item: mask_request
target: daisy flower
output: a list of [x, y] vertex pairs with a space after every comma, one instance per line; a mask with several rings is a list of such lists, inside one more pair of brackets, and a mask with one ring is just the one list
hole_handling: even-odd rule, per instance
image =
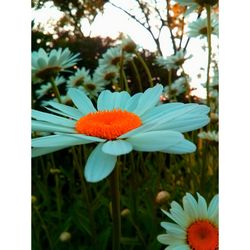
[[[199, 18], [199, 19], [189, 24], [188, 27], [189, 28], [188, 33], [189, 37], [198, 37], [203, 38], [207, 37], [207, 18]], [[215, 14], [211, 16], [211, 28], [212, 34], [218, 36], [219, 31], [218, 16], [219, 15]]]
[[37, 156], [72, 146], [91, 143], [99, 143], [91, 153], [87, 161], [84, 171], [86, 180], [90, 182], [97, 182], [108, 176], [113, 170], [117, 160], [117, 156], [127, 154], [134, 150], [139, 151], [152, 152], [157, 151], [177, 154], [190, 153], [196, 150], [195, 145], [184, 138], [182, 132], [191, 131], [204, 126], [210, 121], [207, 115], [209, 111], [208, 106], [195, 104], [172, 103], [156, 106], [159, 101], [163, 88], [160, 84], [148, 89], [143, 93], [138, 93], [132, 96], [126, 91], [112, 93], [108, 90], [102, 91], [97, 100], [97, 109], [83, 91], [75, 88], [69, 89], [68, 95], [72, 100], [76, 108], [53, 102], [49, 102], [50, 108], [45, 107], [50, 111], [58, 115], [52, 114], [35, 110], [32, 111], [32, 127], [33, 131], [45, 131], [54, 133], [54, 135], [32, 139], [33, 152], [33, 156]]
[[218, 142], [218, 132], [216, 131], [207, 131], [209, 132], [202, 131], [204, 132], [200, 132], [198, 135], [198, 137], [205, 140], [214, 141]]
[[101, 92], [104, 88], [104, 83], [100, 83], [96, 84], [95, 81], [94, 82], [89, 74], [89, 70], [86, 70], [84, 67], [80, 69], [77, 69], [76, 73], [72, 76], [70, 76], [68, 81], [67, 82], [67, 88], [75, 87], [80, 89], [84, 91], [89, 97], [97, 96], [99, 92]]
[[[122, 55], [122, 51], [121, 46], [115, 46], [117, 47], [110, 48], [101, 56], [103, 57], [99, 59], [99, 66], [107, 67], [114, 66], [119, 67]], [[123, 52], [123, 63], [125, 64], [128, 60], [132, 60], [132, 55], [125, 52], [124, 54]]]
[[162, 210], [169, 218], [176, 223], [165, 222], [161, 222], [161, 226], [166, 230], [166, 234], [159, 235], [157, 238], [159, 242], [169, 246], [164, 249], [167, 250], [214, 250], [218, 249], [218, 195], [215, 195], [211, 201], [208, 207], [205, 199], [197, 192], [198, 201], [188, 192], [183, 198], [183, 208], [175, 201], [171, 203], [171, 207], [170, 212]]
[[192, 55], [189, 56], [185, 58], [186, 51], [185, 53], [183, 49], [180, 50], [175, 53], [177, 54], [175, 54], [166, 58], [159, 56], [161, 57], [156, 58], [156, 63], [164, 68], [169, 70], [174, 69], [178, 69], [185, 61], [186, 60], [192, 57]]
[[123, 38], [121, 42], [121, 46], [122, 50], [123, 50], [128, 53], [133, 53], [137, 51], [139, 47], [136, 44], [131, 38], [132, 37], [128, 36], [124, 38]]
[[176, 96], [181, 94], [185, 92], [186, 90], [186, 86], [187, 82], [185, 77], [181, 77], [177, 79], [171, 84], [170, 90], [169, 89], [169, 86], [166, 86], [164, 89], [164, 93], [163, 91], [164, 96], [168, 97], [169, 93], [169, 90], [170, 92], [171, 97], [173, 95], [175, 95]]
[[56, 77], [59, 72], [61, 71], [65, 71], [65, 69], [71, 67], [76, 64], [76, 63], [79, 59], [78, 60], [79, 53], [78, 53], [74, 55], [70, 52], [68, 48], [64, 49], [60, 48], [58, 50], [54, 49], [48, 53], [42, 48], [41, 48], [37, 51], [32, 52], [32, 79], [34, 83], [41, 82], [42, 80], [49, 81], [51, 77]]
[[204, 7], [206, 4], [212, 6], [216, 4], [217, 2], [218, 4], [218, 0], [175, 0], [175, 2], [176, 2], [182, 6], [186, 6], [187, 8], [185, 15], [186, 16], [188, 15], [197, 9], [201, 7]]
[[[46, 83], [48, 84], [44, 84], [40, 86], [40, 89], [37, 89], [35, 92], [37, 96], [38, 100], [39, 99], [48, 93], [52, 88], [52, 86], [50, 82]], [[63, 83], [65, 82], [65, 81], [64, 77], [60, 76], [59, 77], [57, 76], [54, 81], [55, 81], [56, 86], [58, 86]]]
[[99, 66], [95, 71], [93, 75], [93, 82], [94, 82], [98, 85], [107, 85], [111, 83], [115, 83], [118, 81], [119, 75], [119, 71], [118, 67], [113, 66], [107, 67], [103, 66]]
[[[72, 105], [72, 101], [70, 97], [67, 95], [60, 95], [61, 101], [62, 104], [71, 105]], [[47, 101], [42, 101], [42, 106], [48, 106], [50, 101], [52, 100], [49, 101], [45, 100]], [[54, 102], [58, 102], [58, 99], [57, 98], [53, 98], [52, 101]]]

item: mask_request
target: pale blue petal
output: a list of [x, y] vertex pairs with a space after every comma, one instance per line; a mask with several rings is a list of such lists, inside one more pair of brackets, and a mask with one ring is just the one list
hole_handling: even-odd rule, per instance
[[129, 93], [125, 91], [119, 92], [113, 92], [113, 93], [108, 90], [104, 91], [102, 91], [99, 97], [97, 102], [97, 106], [98, 110], [107, 110], [120, 109], [124, 110], [127, 103], [130, 98], [130, 97]]
[[162, 85], [158, 84], [155, 87], [147, 89], [140, 97], [138, 104], [136, 108], [133, 112], [140, 116], [144, 114], [144, 113], [152, 108], [160, 101], [160, 97], [162, 93], [163, 87]]
[[167, 148], [172, 146], [183, 140], [183, 136], [181, 133], [174, 131], [152, 131], [148, 132], [135, 135], [127, 139], [127, 141], [133, 145], [133, 149], [139, 151], [147, 151], [145, 152], [159, 151], [166, 150]]
[[41, 69], [47, 66], [47, 63], [45, 59], [44, 58], [40, 58], [37, 60], [37, 64]]
[[92, 140], [85, 139], [77, 137], [60, 134], [61, 135], [53, 135], [36, 138], [32, 139], [32, 146], [35, 147], [52, 147], [71, 146], [85, 144], [93, 142]]
[[68, 92], [68, 96], [72, 99], [73, 102], [80, 111], [85, 115], [92, 112], [96, 112], [96, 110], [93, 105], [91, 101], [85, 94], [82, 90], [74, 88], [70, 88]]
[[[56, 111], [59, 110], [64, 113], [64, 116], [70, 117], [77, 120], [80, 119], [83, 115], [78, 109], [62, 104], [56, 102], [50, 101], [49, 100], [48, 104], [56, 109], [58, 109], [56, 110], [49, 109], [50, 110], [54, 112], [54, 113], [58, 113], [58, 111]], [[61, 114], [60, 112], [59, 114]]]
[[52, 55], [51, 57], [51, 54], [48, 62], [48, 63], [50, 66], [54, 66], [57, 61], [57, 59], [56, 55]]
[[67, 134], [67, 136], [71, 136], [82, 139], [87, 140], [91, 142], [104, 142], [107, 140], [98, 137], [90, 136], [84, 134], [80, 134], [76, 133], [77, 134]]
[[36, 148], [32, 148], [32, 157], [36, 157], [40, 156], [54, 152], [61, 150], [65, 148], [67, 148], [67, 145], [66, 147], [64, 146], [62, 147], [50, 147]]
[[125, 110], [130, 111], [128, 112], [133, 112], [136, 108], [138, 104], [139, 99], [140, 99], [143, 94], [144, 93], [138, 93], [134, 95], [127, 101], [125, 108]]
[[190, 223], [190, 219], [186, 213], [185, 213], [183, 209], [177, 202], [173, 201], [171, 204], [171, 208], [170, 210], [171, 214], [167, 212], [164, 213], [173, 220], [183, 228], [185, 229], [188, 225]]
[[124, 110], [129, 99], [131, 98], [128, 92], [124, 91], [120, 92], [117, 92], [113, 93], [115, 97], [114, 100], [114, 106], [113, 108], [115, 109], [119, 109]]
[[202, 127], [208, 123], [209, 119], [207, 115], [209, 109], [206, 105], [190, 104], [181, 104], [177, 103], [176, 106], [174, 104], [170, 105], [166, 104], [161, 105], [154, 108], [146, 114], [141, 117], [144, 124], [150, 123], [154, 124], [151, 129], [160, 130], [173, 130], [183, 132], [191, 131], [198, 128]]
[[206, 200], [198, 193], [197, 192], [198, 200], [198, 215], [200, 218], [201, 219], [207, 218], [208, 214], [208, 210]]
[[112, 155], [106, 154], [102, 151], [103, 143], [100, 143], [91, 153], [88, 159], [85, 167], [84, 172], [85, 177], [88, 182], [97, 182], [102, 180], [108, 176], [113, 170], [115, 166], [117, 159], [117, 157]]
[[183, 244], [178, 244], [171, 246], [172, 247], [167, 250], [191, 250], [191, 249], [187, 244], [186, 245], [184, 241]]
[[99, 96], [97, 102], [97, 109], [100, 110], [111, 110], [113, 109], [114, 97], [113, 93], [111, 91], [107, 90], [103, 91], [102, 91]]
[[191, 142], [185, 139], [181, 141], [176, 144], [177, 145], [172, 146], [165, 150], [160, 151], [162, 152], [172, 154], [182, 154], [195, 152], [196, 148], [195, 144], [194, 144]]
[[215, 222], [217, 226], [218, 224], [218, 197], [219, 199], [218, 195], [215, 195], [211, 201], [208, 208], [208, 217], [213, 220], [214, 224]]
[[188, 8], [184, 14], [184, 17], [186, 17], [190, 14], [197, 8], [199, 7], [197, 6], [199, 5], [195, 4], [194, 5]]
[[75, 126], [76, 121], [75, 120], [71, 120], [66, 118], [60, 117], [59, 116], [47, 113], [35, 110], [32, 110], [32, 112], [31, 116], [36, 119], [38, 120], [47, 122], [62, 126], [74, 128]]
[[175, 235], [175, 236], [180, 238], [184, 240], [186, 236], [186, 231], [178, 225], [173, 223], [167, 222], [161, 222], [160, 225], [170, 233]]
[[198, 211], [198, 206], [197, 202], [193, 196], [189, 193], [187, 193], [183, 198], [183, 205], [185, 213], [187, 213], [187, 214], [190, 218], [194, 220], [198, 219], [198, 214], [197, 209]]
[[76, 133], [76, 131], [75, 129], [62, 126], [49, 123], [40, 121], [33, 120], [32, 123], [32, 131], [50, 132], [57, 132], [72, 133]]
[[127, 154], [132, 151], [133, 147], [132, 146], [129, 142], [122, 140], [116, 140], [112, 141], [109, 141], [103, 144], [102, 151], [107, 154], [114, 155], [120, 155]]
[[158, 235], [157, 238], [158, 241], [163, 244], [168, 245], [177, 244], [175, 245], [180, 244], [185, 244], [185, 240], [183, 239], [181, 239], [172, 235], [166, 234], [160, 234], [162, 235]]

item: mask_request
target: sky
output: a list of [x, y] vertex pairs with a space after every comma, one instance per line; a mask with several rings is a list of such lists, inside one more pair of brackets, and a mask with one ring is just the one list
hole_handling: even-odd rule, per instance
[[[81, 24], [83, 28], [84, 35], [93, 37], [97, 36], [117, 38], [120, 32], [128, 35], [140, 46], [151, 51], [156, 51], [156, 46], [150, 34], [141, 26], [122, 11], [107, 3], [104, 7], [104, 12], [97, 15], [92, 25], [90, 25], [87, 19], [84, 19]], [[190, 86], [198, 89], [192, 92], [192, 94], [205, 98], [206, 94], [205, 88], [200, 85], [206, 82], [206, 72], [199, 69], [202, 68], [207, 69], [207, 56], [202, 47], [202, 45], [206, 44], [206, 39], [201, 40], [198, 38], [190, 40], [187, 51], [187, 55], [193, 54], [193, 57], [185, 62], [184, 68], [191, 78]], [[58, 20], [63, 14], [53, 6], [51, 2], [47, 2], [44, 8], [36, 11], [32, 11], [32, 18], [34, 18], [36, 22], [39, 22], [45, 25], [48, 32], [53, 31], [53, 19]], [[172, 44], [168, 30], [163, 30], [161, 37], [161, 45], [163, 53], [163, 56], [169, 56], [173, 54]], [[215, 50], [219, 40], [214, 37], [213, 36], [213, 46]], [[132, 0], [126, 1], [126, 5], [132, 4]], [[191, 14], [190, 20], [194, 20], [194, 18]], [[123, 2], [118, 1], [120, 7]], [[48, 24], [50, 18], [52, 19]]]

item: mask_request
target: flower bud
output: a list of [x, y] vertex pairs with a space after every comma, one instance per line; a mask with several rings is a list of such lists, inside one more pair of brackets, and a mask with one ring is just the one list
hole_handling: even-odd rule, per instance
[[128, 216], [130, 214], [130, 210], [127, 208], [123, 209], [121, 212], [121, 216], [124, 217]]
[[170, 196], [170, 194], [166, 191], [160, 191], [157, 195], [155, 201], [157, 204], [161, 205], [165, 203], [169, 200]]
[[59, 237], [60, 241], [62, 242], [66, 242], [70, 240], [71, 238], [71, 234], [68, 232], [62, 232], [60, 236]]

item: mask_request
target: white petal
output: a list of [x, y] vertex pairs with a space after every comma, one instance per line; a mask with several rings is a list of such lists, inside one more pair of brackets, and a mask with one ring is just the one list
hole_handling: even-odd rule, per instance
[[58, 151], [62, 149], [67, 148], [67, 146], [65, 147], [53, 147], [37, 148], [32, 148], [32, 157], [36, 157], [40, 156], [54, 152]]
[[127, 111], [132, 112], [135, 110], [138, 104], [139, 98], [140, 100], [141, 95], [143, 95], [143, 93], [138, 93], [134, 95], [127, 101], [125, 108]]
[[97, 109], [100, 110], [111, 110], [113, 109], [114, 97], [114, 96], [111, 91], [107, 90], [103, 91], [102, 91], [99, 96], [97, 102]]
[[75, 126], [76, 121], [75, 120], [71, 120], [66, 118], [60, 117], [59, 116], [47, 113], [35, 110], [32, 110], [32, 114], [31, 116], [36, 119], [41, 121], [45, 121], [51, 123], [63, 126], [68, 127], [74, 128]]
[[145, 152], [159, 151], [166, 150], [167, 148], [172, 146], [183, 140], [183, 136], [181, 133], [174, 131], [152, 131], [148, 132], [135, 135], [127, 139], [127, 141], [133, 145], [133, 149], [139, 151], [147, 151]]
[[[56, 110], [49, 109], [49, 110], [53, 112], [58, 113], [58, 111], [56, 111], [59, 110], [64, 113], [64, 116], [67, 116], [77, 120], [81, 118], [83, 115], [78, 109], [62, 104], [56, 102], [50, 101], [49, 100], [48, 104], [56, 109], [58, 109]], [[59, 114], [61, 114], [60, 111]]]
[[194, 220], [198, 219], [198, 206], [197, 202], [193, 196], [189, 193], [187, 193], [183, 198], [183, 205], [185, 213], [187, 213], [189, 217], [193, 219]]
[[162, 85], [158, 84], [155, 87], [147, 89], [141, 96], [138, 102], [137, 108], [132, 112], [136, 113], [137, 115], [141, 115], [145, 113], [145, 112], [153, 107], [159, 102], [161, 93], [162, 93], [163, 87]]
[[203, 218], [207, 218], [208, 214], [208, 210], [206, 200], [198, 193], [197, 192], [198, 198], [198, 214], [201, 219]]
[[132, 151], [133, 147], [132, 146], [129, 142], [122, 140], [116, 140], [112, 141], [109, 141], [103, 144], [102, 151], [107, 154], [114, 155], [120, 155], [127, 154]]
[[110, 154], [105, 154], [102, 150], [103, 143], [101, 143], [93, 150], [88, 159], [85, 167], [84, 172], [85, 177], [88, 182], [97, 182], [102, 180], [108, 176], [113, 170], [115, 166], [117, 158], [116, 156], [108, 155]]
[[50, 132], [59, 132], [72, 133], [76, 133], [76, 131], [75, 129], [62, 126], [45, 122], [41, 121], [32, 120], [32, 131]]
[[65, 134], [61, 134], [59, 135], [53, 135], [36, 138], [32, 139], [32, 146], [35, 147], [52, 147], [71, 146], [85, 144], [93, 142], [92, 140], [85, 139], [72, 136], [64, 135]]
[[96, 110], [93, 105], [90, 99], [86, 96], [84, 92], [78, 89], [74, 88], [70, 88], [68, 92], [69, 97], [71, 98], [73, 102], [80, 111], [85, 115], [91, 112], [96, 112]]
[[196, 148], [196, 146], [191, 142], [185, 139], [182, 140], [173, 146], [170, 147], [165, 150], [160, 151], [162, 152], [172, 154], [183, 154], [195, 152]]

